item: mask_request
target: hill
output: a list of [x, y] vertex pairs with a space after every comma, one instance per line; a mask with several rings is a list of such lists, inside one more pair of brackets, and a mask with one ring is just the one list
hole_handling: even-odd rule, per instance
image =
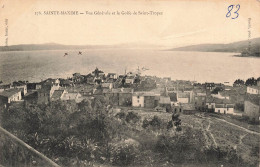
[[110, 47], [106, 45], [64, 45], [53, 43], [48, 43], [46, 44], [30, 44], [12, 45], [7, 47], [5, 46], [0, 46], [0, 51], [22, 51], [39, 50], [63, 50], [80, 49], [86, 49], [95, 48], [99, 48]]
[[[210, 52], [226, 52], [243, 53], [242, 56], [255, 56], [260, 57], [259, 53], [260, 51], [260, 38], [255, 38], [253, 39], [249, 40], [251, 41], [246, 40], [232, 43], [224, 44], [204, 44], [194, 45], [176, 48], [170, 49], [172, 51], [191, 51]], [[248, 50], [249, 46], [249, 42], [250, 42], [250, 51]]]
[[144, 43], [125, 43], [114, 45], [65, 45], [54, 43], [47, 43], [45, 44], [29, 44], [13, 45], [7, 46], [9, 47], [4, 46], [0, 46], [0, 52], [3, 51], [21, 51], [40, 50], [66, 50], [83, 49], [92, 49], [111, 48], [151, 48], [160, 47], [160, 46]]

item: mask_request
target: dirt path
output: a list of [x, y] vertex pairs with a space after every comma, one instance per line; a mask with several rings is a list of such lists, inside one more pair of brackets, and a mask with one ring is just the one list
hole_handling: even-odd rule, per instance
[[243, 130], [248, 133], [255, 134], [259, 136], [260, 136], [260, 133], [258, 132], [252, 131], [250, 130], [235, 124], [222, 119], [217, 118], [213, 118], [215, 119], [229, 124], [233, 126], [237, 127], [242, 130]]
[[247, 134], [243, 135], [240, 135], [239, 140], [239, 144], [243, 144], [243, 140], [242, 142], [243, 139]]
[[240, 135], [239, 138], [239, 143], [234, 146], [234, 147], [236, 150], [238, 146], [243, 144], [243, 141], [242, 141], [245, 136], [249, 134], [247, 133], [243, 135]]
[[211, 122], [208, 118], [208, 121], [209, 123], [207, 128], [206, 129], [207, 133], [208, 132], [212, 139], [215, 146], [216, 147], [218, 147], [218, 144], [217, 144], [215, 139], [213, 135], [210, 130], [209, 131], [211, 124]]
[[[218, 144], [217, 144], [215, 139], [213, 135], [210, 130], [211, 124], [211, 122], [209, 118], [204, 117], [199, 117], [200, 120], [201, 118], [204, 120], [201, 122], [196, 120], [196, 123], [197, 121], [199, 125], [200, 124], [202, 129], [203, 135], [206, 141], [207, 145], [208, 148], [211, 144], [212, 145], [213, 142], [214, 146], [214, 147], [218, 147]], [[203, 124], [207, 123], [207, 126], [203, 125]]]
[[258, 132], [253, 131], [243, 127], [227, 121], [223, 119], [217, 118], [213, 117], [215, 118], [211, 117], [207, 117], [199, 115], [194, 115], [197, 117], [205, 120], [209, 119], [213, 119], [221, 121], [227, 123], [240, 129], [248, 133], [255, 134], [259, 136], [260, 136], [260, 133]]

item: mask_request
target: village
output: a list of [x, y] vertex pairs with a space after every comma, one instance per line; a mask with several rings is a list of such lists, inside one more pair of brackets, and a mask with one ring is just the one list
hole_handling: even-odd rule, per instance
[[79, 103], [85, 99], [92, 100], [98, 96], [103, 96], [109, 103], [111, 107], [128, 107], [134, 109], [145, 109], [145, 111], [168, 112], [178, 112], [184, 114], [190, 115], [202, 112], [218, 113], [225, 115], [234, 115], [238, 117], [246, 117], [252, 122], [259, 122], [260, 110], [259, 106], [260, 86], [260, 81], [258, 80], [256, 85], [244, 85], [235, 83], [231, 86], [226, 85], [219, 83], [197, 83], [194, 81], [173, 80], [169, 77], [160, 78], [155, 76], [142, 76], [140, 71], [134, 72], [127, 72], [123, 75], [119, 75], [115, 73], [105, 73], [97, 68], [86, 76], [79, 73], [75, 73], [70, 77], [66, 79], [58, 78], [57, 79], [49, 78], [37, 83], [33, 83], [26, 81], [18, 81], [8, 84], [0, 83], [0, 94], [1, 106], [5, 108], [11, 105], [19, 104], [23, 104], [27, 107], [39, 104], [47, 104], [57, 100], [66, 101], [72, 101]]
[[[259, 93], [260, 83], [259, 79], [250, 78], [245, 82], [239, 79], [234, 82], [233, 87], [220, 83], [198, 83], [194, 81], [173, 80], [169, 77], [162, 78], [154, 76], [141, 75], [142, 71], [138, 68], [137, 72], [126, 72], [122, 75], [114, 73], [106, 73], [97, 68], [86, 75], [75, 73], [69, 78], [49, 78], [39, 82], [17, 81], [8, 84], [0, 83], [0, 118], [1, 130], [0, 137], [3, 143], [0, 147], [4, 150], [1, 156], [1, 163], [10, 166], [18, 164], [45, 166], [47, 162], [52, 166], [91, 166], [96, 165], [125, 166], [133, 166], [153, 164], [157, 166], [171, 166], [175, 164], [181, 165], [186, 162], [199, 165], [225, 164], [230, 165], [238, 163], [242, 166], [255, 166], [259, 161], [259, 100]], [[30, 157], [30, 161], [24, 161], [22, 157], [16, 161], [9, 161], [11, 155], [19, 150], [18, 156], [23, 154]]]

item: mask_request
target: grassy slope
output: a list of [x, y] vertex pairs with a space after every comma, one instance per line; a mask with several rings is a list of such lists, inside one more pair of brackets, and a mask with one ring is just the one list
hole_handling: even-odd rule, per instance
[[[236, 148], [237, 152], [244, 160], [250, 164], [253, 164], [253, 162], [259, 162], [259, 158], [251, 154], [252, 150], [257, 147], [260, 140], [260, 135], [248, 133], [242, 129], [221, 121], [213, 117], [207, 116], [209, 117], [200, 117], [192, 115], [181, 115], [182, 125], [184, 131], [186, 127], [192, 127], [194, 131], [198, 131], [203, 135], [194, 136], [194, 138], [203, 136], [205, 138], [199, 141], [204, 141], [203, 145], [206, 147], [211, 146], [215, 146], [224, 147], [228, 146]], [[150, 112], [139, 110], [133, 110], [141, 116], [142, 120], [146, 118], [151, 120], [155, 115], [167, 122], [171, 119], [171, 114], [167, 113]], [[160, 135], [160, 131], [156, 133], [158, 134], [154, 134], [155, 136]], [[139, 124], [141, 127], [141, 121]]]

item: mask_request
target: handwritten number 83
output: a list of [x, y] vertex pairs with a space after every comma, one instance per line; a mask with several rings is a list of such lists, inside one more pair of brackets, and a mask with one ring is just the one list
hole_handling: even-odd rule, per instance
[[[238, 3], [235, 7], [237, 8], [235, 9], [234, 10], [236, 11], [232, 12], [236, 15], [236, 17], [232, 17], [232, 19], [234, 19], [238, 18], [239, 15], [238, 12], [240, 8], [240, 6]], [[228, 13], [226, 15], [227, 18], [231, 16], [232, 15], [231, 12], [232, 11], [234, 7], [234, 5], [230, 5], [229, 7], [228, 5]]]

